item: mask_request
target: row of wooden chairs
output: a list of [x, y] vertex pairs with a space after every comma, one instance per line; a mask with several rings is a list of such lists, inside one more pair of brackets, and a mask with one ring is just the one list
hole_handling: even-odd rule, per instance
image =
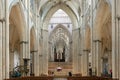
[[[69, 77], [67, 76], [64, 78], [67, 78], [67, 80], [117, 80], [119, 79], [114, 79], [105, 77], [101, 77], [91, 76], [93, 77], [87, 76], [82, 77], [80, 76], [73, 76]], [[44, 76], [36, 77], [32, 76], [34, 77], [30, 76], [32, 77], [22, 77], [18, 78], [6, 79], [4, 80], [54, 80], [54, 77], [56, 76]]]
[[17, 78], [5, 79], [6, 80], [53, 80], [53, 77], [49, 76], [43, 76], [37, 77], [32, 76], [28, 77], [23, 77]]
[[71, 80], [119, 80], [117, 79], [109, 78], [105, 77], [101, 77], [91, 76], [92, 77], [88, 76], [85, 76], [81, 77], [69, 77], [66, 79]]

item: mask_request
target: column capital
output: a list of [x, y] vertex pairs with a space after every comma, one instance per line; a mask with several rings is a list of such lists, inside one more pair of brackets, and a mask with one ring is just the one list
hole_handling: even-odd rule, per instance
[[90, 50], [88, 49], [83, 49], [84, 52], [90, 52]]
[[20, 44], [28, 44], [28, 41], [21, 41]]
[[32, 52], [30, 53], [38, 52], [38, 50], [34, 50], [29, 52]]
[[23, 60], [26, 60], [27, 61], [31, 59], [27, 58], [23, 58]]
[[120, 20], [120, 16], [116, 16], [117, 19]]
[[69, 44], [72, 44], [73, 42], [74, 41], [70, 41]]
[[98, 42], [102, 43], [102, 41], [98, 39], [92, 41], [94, 42]]
[[42, 57], [44, 55], [41, 54], [38, 56]]
[[3, 23], [5, 20], [5, 18], [1, 18], [3, 19], [0, 19], [0, 23], [1, 21]]
[[107, 49], [104, 51], [108, 52], [112, 52], [112, 50]]
[[52, 44], [52, 42], [50, 41], [47, 42], [50, 44]]

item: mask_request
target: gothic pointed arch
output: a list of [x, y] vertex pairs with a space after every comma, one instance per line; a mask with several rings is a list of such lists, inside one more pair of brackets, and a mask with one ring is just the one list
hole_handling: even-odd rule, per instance
[[13, 1], [11, 0], [9, 4], [9, 14], [11, 11], [12, 7], [18, 4], [20, 4], [19, 1], [20, 0], [15, 0]]
[[66, 5], [61, 3], [62, 4], [56, 5], [49, 10], [43, 19], [43, 28], [46, 29], [47, 29], [51, 16], [52, 18], [53, 13], [54, 13], [59, 9], [61, 9], [67, 13], [71, 20], [73, 25], [73, 29], [77, 28], [78, 26], [78, 19], [76, 18], [78, 18], [75, 14], [71, 9], [71, 8]]
[[[20, 35], [20, 40], [22, 41], [24, 37], [25, 39], [25, 33], [26, 27], [25, 29], [26, 25], [25, 18], [22, 10], [20, 4], [15, 4], [17, 5], [12, 6], [10, 13], [10, 19], [9, 17], [10, 21], [10, 24], [14, 24], [14, 27], [15, 25], [18, 31], [19, 37]], [[16, 17], [17, 17], [17, 18], [16, 19]]]
[[[100, 51], [98, 53], [99, 57], [102, 57], [102, 59], [101, 66], [102, 64], [101, 72], [104, 73], [104, 70], [107, 69], [109, 71], [111, 69], [112, 65], [111, 62], [112, 64], [112, 56], [111, 58], [112, 52], [112, 22], [111, 24], [112, 19], [111, 17], [112, 15], [111, 8], [108, 3], [104, 0], [100, 0], [99, 3], [99, 4], [96, 14], [94, 25], [93, 32], [94, 36], [93, 39], [95, 40], [94, 42], [94, 43], [98, 43], [96, 42], [95, 41], [99, 41], [98, 44], [99, 42], [99, 49]], [[107, 64], [111, 64], [107, 66], [106, 66]], [[107, 58], [106, 56], [107, 54]], [[97, 49], [96, 50], [97, 52]]]
[[71, 34], [65, 26], [61, 24], [58, 24], [50, 33], [50, 34], [49, 38], [53, 37], [52, 36], [58, 28], [60, 28], [66, 31], [66, 32], [70, 39], [71, 42], [72, 38]]
[[[79, 14], [81, 14], [81, 6], [78, 5], [82, 3], [81, 2], [80, 0], [67, 0], [69, 1], [65, 0], [66, 1], [62, 0], [64, 1], [60, 0], [62, 1], [58, 0], [57, 1], [51, 0], [45, 0], [47, 1], [42, 1], [42, 4], [41, 1], [39, 1], [40, 5], [39, 4], [39, 9], [38, 10], [40, 14], [45, 14], [53, 7], [55, 7], [55, 6], [60, 4], [64, 4], [70, 8], [72, 8], [70, 9], [74, 12], [78, 19], [79, 19]], [[43, 10], [45, 9], [47, 10], [43, 13]]]
[[110, 50], [112, 49], [112, 45], [111, 47], [112, 43], [112, 36], [111, 38], [112, 34], [112, 27], [110, 26], [112, 26], [111, 22], [112, 18], [111, 17], [112, 15], [110, 7], [108, 3], [102, 0], [100, 0], [100, 4], [96, 14], [96, 17], [94, 25], [94, 34], [96, 34], [94, 38], [94, 39], [98, 39], [101, 40], [103, 45], [102, 44], [102, 48], [103, 52], [101, 53], [104, 53], [104, 49], [107, 48]]
[[[62, 53], [62, 57], [63, 56], [60, 61], [64, 61], [67, 62], [71, 61], [71, 51], [70, 46], [71, 48], [70, 43], [72, 40], [72, 35], [68, 29], [63, 25], [61, 24], [57, 24], [59, 25], [56, 25], [54, 29], [50, 32], [49, 39], [49, 43], [50, 43], [49, 48], [50, 52], [49, 55], [49, 61], [53, 61], [54, 58], [54, 61], [58, 61], [58, 54], [61, 53]], [[54, 57], [53, 55], [54, 53]]]
[[[108, 4], [108, 3], [103, 0], [100, 0], [100, 5], [98, 7], [96, 14], [94, 25], [94, 33], [96, 34], [95, 37], [98, 38], [98, 36], [100, 40], [101, 38], [101, 34], [102, 36], [101, 31], [102, 33], [102, 28], [104, 25], [105, 24], [110, 20], [111, 20], [111, 10]], [[103, 12], [104, 12], [104, 13], [103, 14]]]
[[25, 35], [26, 27], [25, 29], [26, 25], [25, 26], [26, 22], [25, 24], [25, 18], [22, 16], [24, 16], [23, 13], [22, 8], [21, 10], [20, 4], [15, 4], [17, 5], [11, 6], [11, 7], [9, 15], [9, 47], [10, 55], [9, 53], [10, 61], [9, 59], [10, 63], [10, 66], [9, 64], [10, 68], [10, 71], [13, 71], [14, 69], [14, 67], [23, 66], [23, 64], [21, 64], [23, 60], [23, 56], [22, 56], [23, 54], [23, 50], [22, 52], [23, 47], [22, 49], [21, 46], [22, 44], [20, 43], [25, 41], [26, 33]]

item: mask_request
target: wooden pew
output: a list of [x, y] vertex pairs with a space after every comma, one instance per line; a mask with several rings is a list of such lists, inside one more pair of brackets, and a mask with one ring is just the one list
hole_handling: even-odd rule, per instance
[[[75, 76], [67, 77], [69, 76], [64, 76], [63, 78], [67, 78], [67, 80], [117, 80], [119, 79], [115, 79], [104, 77], [90, 76], [92, 77], [88, 76], [81, 76], [83, 77], [79, 76]], [[4, 80], [55, 80], [53, 79], [58, 77], [54, 76], [37, 76], [39, 77], [34, 76], [36, 77], [32, 76], [30, 77], [22, 77], [18, 78], [6, 79]], [[58, 78], [62, 78], [62, 77], [59, 76]]]
[[53, 80], [53, 77], [49, 76], [39, 76], [37, 77], [31, 76], [27, 77], [23, 77], [17, 78], [5, 79], [6, 80]]
[[87, 76], [82, 77], [78, 76], [73, 76], [71, 77], [67, 77], [67, 80], [117, 80], [119, 79], [114, 79], [105, 77], [101, 77], [91, 76], [93, 77]]

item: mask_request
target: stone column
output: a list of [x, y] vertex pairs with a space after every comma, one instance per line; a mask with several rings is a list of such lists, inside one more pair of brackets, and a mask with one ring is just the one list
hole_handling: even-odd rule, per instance
[[92, 49], [92, 75], [96, 75], [96, 71], [95, 73], [96, 67], [96, 62], [95, 64], [96, 60], [96, 56], [94, 55], [96, 55], [95, 50], [95, 43], [93, 41], [93, 37], [92, 40], [92, 45], [91, 43], [92, 47], [91, 45]]
[[69, 52], [70, 56], [69, 57], [69, 61], [72, 62], [73, 61], [72, 54], [73, 49], [72, 48], [72, 40], [69, 44]]
[[26, 29], [27, 27], [26, 32], [26, 41], [28, 41], [28, 44], [26, 44], [26, 58], [29, 59], [30, 59], [30, 23], [31, 25], [30, 20], [30, 0], [27, 0], [27, 7], [28, 11], [27, 16], [27, 24]]
[[95, 64], [95, 71], [94, 69], [95, 75], [100, 76], [101, 76], [101, 41], [99, 40], [94, 40], [94, 45], [95, 43], [94, 49], [95, 47], [94, 51], [95, 50], [94, 56]]
[[[9, 78], [9, 15], [8, 12], [9, 14], [9, 9], [8, 4], [9, 0], [5, 0], [5, 78]], [[3, 54], [4, 54], [4, 53], [3, 52]]]
[[49, 47], [48, 45], [49, 49], [48, 48], [49, 53], [48, 56], [49, 54], [48, 58], [48, 61], [54, 61], [54, 56], [53, 52], [54, 54], [53, 50], [54, 50], [51, 42], [49, 40]]
[[34, 74], [34, 67], [35, 63], [34, 58], [34, 53], [32, 53], [32, 68], [31, 73]]
[[70, 49], [69, 44], [67, 47], [66, 45], [65, 53], [66, 57], [65, 58], [65, 62], [69, 62], [70, 60], [71, 52], [70, 54]]
[[115, 78], [119, 78], [120, 80], [120, 12], [119, 8], [120, 6], [120, 2], [117, 0], [113, 0], [112, 3], [112, 70], [113, 74], [112, 77]]
[[[38, 66], [37, 60], [39, 60], [37, 56], [39, 55], [36, 56], [36, 55], [38, 52], [38, 50], [35, 50], [31, 51], [31, 58], [32, 66], [31, 64], [32, 68], [30, 71], [30, 74], [34, 74], [35, 76], [39, 76], [35, 74], [37, 74], [40, 73], [36, 71], [39, 71], [39, 68], [37, 68]], [[37, 58], [37, 59], [36, 60], [36, 58]]]
[[44, 74], [48, 74], [48, 31], [47, 30], [43, 30], [43, 46], [42, 50], [43, 48], [42, 59], [43, 63], [42, 61], [43, 65], [43, 72]]
[[3, 41], [2, 43], [3, 39], [3, 35], [2, 31], [3, 27], [3, 23], [5, 20], [3, 17], [3, 12], [2, 14], [3, 11], [1, 1], [0, 2], [0, 80], [3, 80], [3, 70], [2, 66], [3, 62], [3, 56], [2, 58], [3, 54], [3, 48], [2, 50], [3, 46]]
[[79, 57], [80, 53], [79, 50], [80, 52], [79, 48], [80, 46], [79, 33], [79, 29], [75, 29], [74, 31], [73, 29], [72, 40], [73, 38], [72, 49], [73, 63], [73, 73], [80, 73], [79, 69], [80, 71], [80, 64], [79, 66], [80, 60], [79, 62], [80, 58], [79, 60], [80, 56]]
[[81, 73], [82, 72], [82, 68], [81, 66], [82, 64], [81, 65], [82, 61], [81, 63], [82, 59], [82, 56], [81, 56], [83, 48], [82, 43], [82, 39], [80, 31], [80, 27], [78, 33], [79, 36], [78, 39], [78, 72]]
[[44, 68], [43, 63], [43, 35], [41, 35], [41, 39], [39, 40], [40, 42], [39, 48], [40, 46], [39, 51], [39, 75], [43, 74], [43, 66]]
[[4, 80], [5, 78], [5, 65], [6, 67], [5, 62], [5, 58], [6, 60], [5, 53], [5, 47], [6, 49], [5, 44], [5, 22], [3, 22], [2, 27], [3, 25], [2, 30], [2, 76]]
[[91, 30], [91, 51], [92, 63], [91, 62], [92, 70], [92, 75], [96, 75], [95, 70], [95, 44], [93, 40], [94, 40], [94, 36], [95, 34], [93, 29], [95, 28], [93, 26], [94, 22], [93, 24], [94, 16], [94, 0], [91, 0], [91, 25], [90, 23], [91, 27], [90, 26]]
[[43, 67], [45, 66], [42, 65], [43, 59], [43, 55], [41, 53], [39, 56], [39, 74], [40, 76], [43, 72]]
[[0, 21], [0, 72], [1, 76], [0, 74], [0, 80], [3, 80], [2, 75], [3, 74], [2, 71], [3, 73], [2, 68], [2, 25]]
[[14, 51], [10, 51], [10, 59], [9, 57], [10, 61], [9, 59], [10, 63], [10, 71], [13, 71], [14, 65]]
[[34, 73], [34, 51], [30, 51], [30, 75], [33, 75]]
[[[28, 41], [21, 41], [20, 44], [21, 49], [20, 47], [21, 50], [19, 51], [21, 52], [20, 55], [20, 64], [22, 67], [23, 65], [25, 69], [30, 69], [30, 63], [29, 65], [30, 61], [29, 63], [30, 57], [29, 59], [27, 53], [27, 49], [26, 45], [28, 45]], [[29, 75], [29, 71], [28, 73], [24, 73], [23, 76], [25, 76]]]
[[82, 65], [82, 76], [88, 76], [89, 74], [89, 54], [90, 50], [86, 50], [88, 49], [84, 50], [83, 49], [82, 60], [83, 65], [82, 63], [81, 67]]
[[[25, 48], [26, 50], [25, 50], [26, 52], [25, 53], [26, 54], [24, 59], [24, 64], [26, 60], [27, 63], [26, 63], [26, 66], [28, 70], [30, 70], [30, 0], [25, 1], [27, 2], [26, 5], [27, 5], [27, 24], [26, 24], [26, 36], [25, 39], [28, 43], [25, 45], [26, 48]], [[30, 73], [30, 71], [26, 75], [29, 76]], [[25, 65], [25, 64], [24, 65]]]
[[[2, 51], [3, 45], [3, 41], [2, 43], [3, 38], [2, 31], [3, 27], [3, 23], [4, 19], [1, 19], [2, 14], [0, 14], [0, 72], [1, 76], [0, 74], [0, 80], [3, 80], [3, 71], [2, 67], [3, 61], [3, 56], [2, 58], [3, 54], [3, 49]], [[1, 10], [0, 9], [0, 11], [1, 11]]]
[[112, 68], [112, 55], [111, 51], [113, 50], [108, 50], [108, 71], [110, 75], [110, 71]]
[[21, 51], [20, 56], [20, 65], [24, 66], [22, 65], [24, 65], [24, 61], [22, 60], [26, 58], [26, 44], [28, 44], [28, 42], [26, 41], [21, 41], [20, 44], [20, 53]]
[[38, 74], [40, 76], [42, 69], [41, 71], [41, 66], [39, 65], [43, 65], [42, 64], [41, 60], [42, 62], [40, 55], [43, 55], [41, 53], [42, 47], [40, 45], [40, 40], [38, 36], [37, 41], [37, 43], [36, 43], [38, 51], [39, 52], [36, 52], [38, 56], [37, 62]]
[[52, 61], [54, 61], [54, 48], [52, 43], [51, 45], [51, 49]]
[[34, 52], [31, 54], [34, 54], [34, 72], [35, 76], [39, 76], [39, 57], [38, 50], [31, 51]]

